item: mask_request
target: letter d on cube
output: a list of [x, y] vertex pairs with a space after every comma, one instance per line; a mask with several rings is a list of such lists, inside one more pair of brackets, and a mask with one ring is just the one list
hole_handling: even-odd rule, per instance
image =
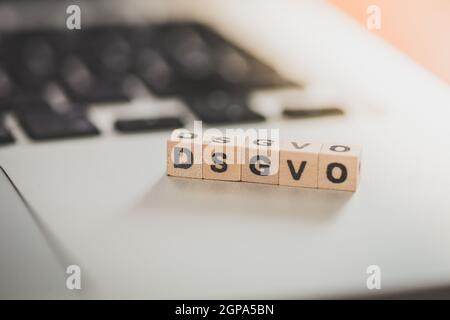
[[199, 134], [191, 132], [185, 129], [176, 129], [172, 134], [169, 140], [167, 140], [167, 175], [172, 176], [196, 178], [202, 179], [202, 136]]

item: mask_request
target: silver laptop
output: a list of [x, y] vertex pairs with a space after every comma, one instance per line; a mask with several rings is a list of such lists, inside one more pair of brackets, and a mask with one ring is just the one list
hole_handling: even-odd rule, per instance
[[[324, 1], [76, 1], [76, 7], [69, 1], [0, 1], [0, 92], [1, 128], [0, 163], [35, 210], [34, 219], [27, 222], [43, 225], [53, 241], [37, 250], [42, 260], [59, 262], [64, 287], [73, 270], [79, 271], [80, 286], [62, 289], [86, 298], [219, 299], [379, 297], [429, 288], [450, 286], [450, 206], [446, 197], [450, 188], [449, 149], [444, 146], [449, 133], [450, 87]], [[191, 127], [194, 120], [202, 120], [205, 128], [278, 128], [282, 138], [362, 145], [363, 151], [360, 186], [355, 193], [241, 183], [166, 177], [165, 143], [173, 127]], [[3, 298], [48, 296], [31, 294], [13, 281], [2, 294]], [[9, 243], [2, 244], [2, 255], [15, 249], [15, 234], [8, 234]], [[0, 208], [2, 216], [7, 216], [9, 209], [2, 194]], [[9, 227], [7, 218], [1, 227]]]

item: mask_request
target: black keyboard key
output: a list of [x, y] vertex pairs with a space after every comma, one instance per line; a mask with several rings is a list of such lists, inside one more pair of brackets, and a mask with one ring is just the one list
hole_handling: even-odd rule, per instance
[[214, 75], [215, 72], [214, 61], [211, 49], [196, 30], [188, 26], [176, 26], [168, 28], [168, 29], [164, 38], [164, 48], [167, 55], [170, 56], [180, 74], [188, 80], [195, 81], [211, 79]]
[[161, 46], [163, 53], [179, 78], [183, 80], [183, 85], [179, 86], [182, 92], [221, 89], [231, 89], [235, 88], [246, 89], [294, 86], [294, 84], [282, 78], [272, 69], [248, 53], [233, 44], [207, 27], [196, 24], [184, 24], [180, 23], [164, 25], [159, 28]]
[[227, 83], [231, 85], [241, 85], [249, 82], [250, 75], [251, 71], [251, 65], [249, 61], [239, 52], [231, 47], [224, 45], [218, 45], [214, 48], [217, 67], [217, 71], [220, 77]]
[[55, 54], [58, 65], [63, 61], [65, 57], [72, 55], [77, 55], [84, 40], [85, 34], [90, 29], [78, 32], [64, 30], [58, 31], [53, 31], [49, 34], [47, 34], [47, 39], [51, 44], [55, 52]]
[[80, 44], [80, 56], [94, 73], [97, 77], [122, 78], [131, 71], [132, 64], [132, 49], [126, 38], [126, 31], [122, 28], [104, 27], [102, 28], [96, 28], [87, 32]]
[[158, 33], [155, 27], [147, 24], [146, 26], [138, 26], [130, 28], [125, 29], [122, 33], [125, 37], [130, 45], [133, 51], [148, 47], [154, 47], [160, 42], [158, 39]]
[[74, 97], [77, 102], [84, 103], [106, 103], [129, 102], [130, 99], [125, 92], [124, 85], [123, 81], [114, 81], [110, 79], [101, 79], [97, 78], [94, 85], [91, 89], [86, 92], [77, 92]]
[[84, 107], [73, 105], [61, 105], [57, 108], [53, 108], [44, 102], [35, 105], [21, 108], [17, 111], [19, 120], [26, 133], [34, 140], [42, 140], [73, 137], [78, 137], [98, 135], [99, 131], [87, 118], [84, 111]]
[[61, 67], [61, 75], [62, 81], [70, 97], [75, 101], [81, 103], [95, 103], [118, 102], [125, 102], [130, 100], [124, 91], [123, 81], [96, 77], [83, 61], [76, 57], [68, 57]]
[[106, 44], [104, 48], [99, 52], [99, 57], [102, 75], [103, 74], [114, 76], [126, 75], [129, 71], [131, 66], [131, 49], [128, 43], [123, 39], [123, 38], [119, 37], [111, 40], [111, 42]]
[[179, 128], [184, 126], [182, 122], [179, 118], [175, 117], [163, 117], [159, 118], [135, 119], [126, 120], [122, 119], [115, 122], [115, 128], [119, 131], [125, 133], [142, 132], [146, 131], [150, 131]]
[[69, 90], [75, 93], [75, 95], [81, 95], [86, 94], [93, 88], [95, 83], [95, 79], [92, 73], [83, 62], [78, 58], [74, 56], [69, 56], [63, 63], [60, 71], [62, 80]]
[[244, 50], [238, 47], [217, 33], [203, 25], [193, 24], [192, 26], [203, 38], [210, 46], [219, 77], [225, 84], [233, 86], [239, 86], [242, 88], [260, 88], [269, 87], [292, 86], [298, 86], [298, 85], [284, 79], [274, 70]]
[[0, 145], [9, 144], [9, 143], [13, 143], [15, 140], [11, 133], [9, 129], [5, 126], [3, 117], [0, 114]]
[[246, 122], [257, 122], [266, 120], [263, 116], [251, 110], [247, 104], [248, 95], [245, 93], [230, 92], [221, 90], [216, 90], [206, 93], [196, 93], [189, 95], [185, 95], [183, 99], [191, 110], [204, 122], [210, 124], [220, 124]]
[[39, 32], [11, 34], [7, 37], [7, 47], [5, 53], [6, 57], [4, 62], [18, 86], [33, 89], [40, 86], [42, 82], [48, 81], [56, 75], [57, 69], [57, 59], [55, 51], [48, 37], [48, 32], [43, 31]]
[[33, 39], [28, 42], [23, 50], [22, 54], [24, 65], [29, 77], [33, 78], [33, 80], [44, 79], [48, 79], [50, 76], [55, 74], [56, 68], [55, 64], [56, 60], [55, 53], [49, 42], [38, 39]]
[[282, 78], [274, 71], [269, 67], [254, 59], [247, 56], [242, 52], [226, 44], [220, 44], [215, 47], [215, 55], [218, 74], [225, 83], [232, 86], [237, 86], [250, 89], [255, 88], [293, 86], [293, 84]]
[[177, 95], [184, 85], [181, 81], [181, 77], [174, 68], [173, 64], [162, 50], [161, 43], [163, 40], [159, 31], [152, 27], [147, 26], [127, 29], [126, 38], [133, 51], [133, 56], [132, 70], [147, 86], [151, 92], [158, 96], [163, 97]]
[[39, 89], [35, 88], [20, 88], [17, 84], [12, 78], [5, 68], [0, 65], [0, 113], [5, 111], [9, 111], [13, 110], [19, 106], [24, 104], [28, 104], [34, 101], [42, 99], [42, 92], [43, 84], [41, 84]]
[[149, 47], [142, 49], [140, 49], [135, 60], [135, 72], [155, 95], [163, 96], [175, 95], [180, 92], [183, 85], [179, 78], [172, 67], [162, 54], [161, 52], [154, 48]]
[[3, 110], [9, 109], [11, 108], [10, 104], [13, 97], [14, 96], [15, 86], [11, 78], [4, 68], [0, 65], [0, 111]]
[[211, 49], [208, 44], [189, 24], [167, 24], [156, 28], [158, 35], [158, 48], [172, 70], [174, 81], [176, 84], [176, 95], [194, 91], [222, 88], [223, 84], [218, 82], [218, 80], [214, 58]]

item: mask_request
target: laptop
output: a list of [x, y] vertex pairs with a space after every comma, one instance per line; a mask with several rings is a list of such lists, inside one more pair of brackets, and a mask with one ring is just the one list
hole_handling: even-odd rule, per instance
[[[48, 244], [63, 271], [73, 265], [81, 272], [79, 297], [102, 299], [275, 299], [381, 297], [430, 288], [450, 287], [450, 206], [446, 198], [450, 185], [449, 152], [442, 141], [448, 136], [449, 86], [350, 19], [326, 1], [27, 1], [0, 1], [0, 163], [34, 209], [36, 218], [52, 236]], [[281, 138], [362, 145], [363, 151], [360, 185], [355, 193], [337, 191], [167, 177], [165, 143], [172, 129], [180, 127], [192, 128], [194, 120], [201, 120], [205, 128], [279, 129]], [[27, 297], [26, 290], [2, 293], [2, 297]], [[0, 206], [3, 216], [10, 210], [3, 197]]]

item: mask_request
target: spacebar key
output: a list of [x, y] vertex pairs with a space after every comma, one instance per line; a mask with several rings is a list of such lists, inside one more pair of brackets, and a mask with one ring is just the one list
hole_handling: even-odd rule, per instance
[[179, 118], [175, 117], [162, 117], [158, 118], [134, 119], [120, 119], [115, 122], [115, 126], [116, 130], [124, 133], [128, 133], [139, 132], [160, 130], [169, 129], [173, 129], [183, 127], [183, 122]]

